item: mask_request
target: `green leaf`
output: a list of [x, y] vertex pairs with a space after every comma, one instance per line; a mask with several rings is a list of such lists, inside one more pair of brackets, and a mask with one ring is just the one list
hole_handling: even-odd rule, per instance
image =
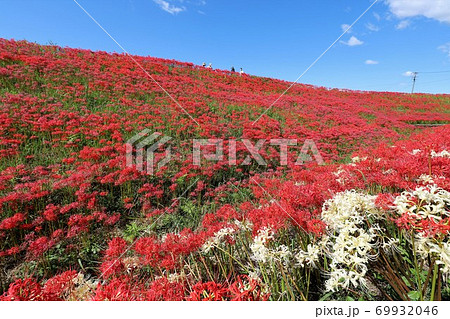
[[319, 299], [319, 301], [324, 301], [328, 299], [329, 297], [333, 295], [333, 292], [330, 292], [326, 294]]
[[418, 291], [410, 291], [408, 294], [408, 296], [412, 301], [416, 301], [420, 300], [421, 296], [420, 292]]
[[346, 301], [355, 301], [355, 299], [350, 296], [347, 296], [346, 299]]

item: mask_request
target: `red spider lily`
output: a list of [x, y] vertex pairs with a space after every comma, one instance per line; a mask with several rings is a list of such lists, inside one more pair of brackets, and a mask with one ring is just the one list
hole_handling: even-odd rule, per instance
[[79, 274], [75, 271], [67, 271], [59, 275], [54, 276], [45, 283], [42, 291], [43, 299], [46, 300], [50, 300], [54, 301], [59, 300], [63, 300], [65, 294], [73, 288], [75, 284], [73, 281], [77, 276]]
[[121, 238], [114, 238], [109, 242], [108, 247], [108, 248], [105, 253], [105, 258], [109, 259], [113, 258], [117, 258], [121, 256], [126, 250], [127, 249], [129, 244], [123, 239]]
[[227, 300], [229, 297], [229, 293], [228, 288], [221, 284], [214, 282], [207, 282], [205, 283], [197, 283], [192, 287], [192, 291], [187, 299], [194, 301], [216, 301]]
[[239, 276], [235, 282], [230, 285], [229, 290], [231, 294], [231, 300], [240, 301], [263, 301], [268, 299], [270, 295], [269, 293], [264, 293], [263, 289], [259, 283], [255, 280], [246, 276]]
[[1, 221], [0, 226], [0, 230], [7, 230], [15, 228], [21, 224], [25, 219], [25, 215], [21, 213], [18, 213], [13, 216], [9, 218], [7, 218]]
[[39, 283], [34, 280], [35, 279], [29, 278], [24, 279], [19, 279], [10, 285], [7, 292], [2, 296], [1, 295], [0, 300], [7, 301], [25, 301], [42, 300], [42, 289]]

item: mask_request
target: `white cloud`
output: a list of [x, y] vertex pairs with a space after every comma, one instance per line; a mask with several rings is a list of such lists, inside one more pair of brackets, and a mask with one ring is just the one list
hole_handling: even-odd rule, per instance
[[352, 36], [347, 42], [343, 41], [340, 42], [349, 46], [358, 46], [363, 44], [364, 42], [358, 39], [354, 36]]
[[381, 17], [378, 13], [374, 12], [373, 15], [377, 20], [378, 21], [382, 20], [381, 19]]
[[449, 58], [450, 56], [450, 42], [447, 43], [442, 45], [438, 47], [438, 49], [448, 55]]
[[399, 18], [403, 19], [416, 16], [425, 16], [425, 17], [437, 20], [441, 22], [450, 23], [450, 0], [386, 0], [389, 6], [391, 12]]
[[398, 30], [402, 30], [408, 28], [406, 27], [410, 26], [410, 21], [408, 20], [404, 20], [400, 21], [396, 26], [397, 31]]
[[342, 23], [341, 28], [343, 32], [347, 31], [347, 30], [349, 31], [346, 33], [351, 33], [351, 31], [352, 30], [348, 30], [350, 28], [350, 25], [349, 24], [343, 24]]
[[187, 9], [184, 7], [180, 7], [173, 5], [166, 1], [162, 0], [152, 0], [157, 4], [158, 4], [161, 9], [173, 15], [184, 11]]
[[375, 65], [379, 64], [379, 62], [374, 60], [369, 60], [371, 59], [367, 60], [366, 59], [365, 64], [370, 65]]
[[414, 75], [414, 72], [410, 71], [407, 71], [402, 74], [404, 76], [410, 77]]
[[381, 29], [377, 26], [371, 23], [367, 23], [366, 25], [367, 26], [365, 27], [371, 31], [376, 32], [380, 30]]

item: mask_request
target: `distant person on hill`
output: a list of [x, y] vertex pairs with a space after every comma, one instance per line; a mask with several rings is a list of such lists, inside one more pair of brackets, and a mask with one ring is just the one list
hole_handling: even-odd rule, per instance
[[231, 68], [231, 72], [235, 72], [235, 69], [233, 65]]
[[204, 67], [206, 67], [206, 63], [204, 61], [202, 65]]
[[212, 63], [209, 63], [208, 68], [211, 69], [212, 69]]
[[240, 68], [240, 75], [242, 76], [244, 73], [243, 68]]

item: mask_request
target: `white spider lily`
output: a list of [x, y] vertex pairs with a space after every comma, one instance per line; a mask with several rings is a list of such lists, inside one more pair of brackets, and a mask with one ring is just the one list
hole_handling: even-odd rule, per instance
[[201, 248], [201, 252], [206, 254], [207, 253], [213, 248], [217, 246], [223, 242], [225, 238], [229, 237], [233, 237], [233, 236], [236, 231], [236, 229], [229, 227], [228, 227], [221, 229], [215, 233], [213, 237], [209, 238], [202, 246]]

